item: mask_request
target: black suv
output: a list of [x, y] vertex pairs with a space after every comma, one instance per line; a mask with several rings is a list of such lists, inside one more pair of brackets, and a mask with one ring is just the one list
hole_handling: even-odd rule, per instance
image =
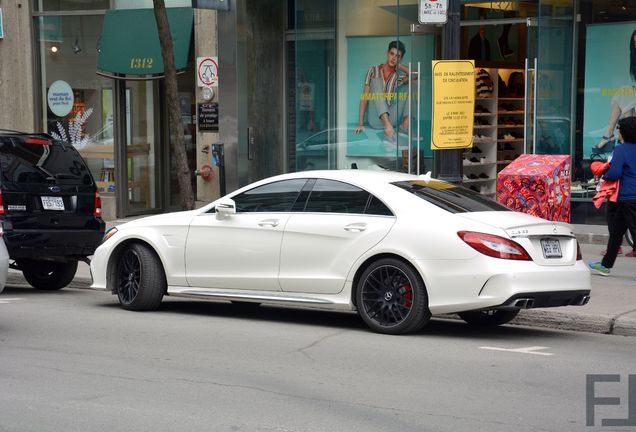
[[93, 254], [102, 239], [105, 225], [101, 217], [101, 202], [94, 179], [78, 151], [70, 144], [56, 140], [47, 134], [32, 134], [0, 130], [0, 211], [1, 231], [9, 253], [12, 268], [21, 270], [27, 282], [37, 289], [56, 290], [69, 284], [74, 278], [79, 260], [88, 261], [87, 257]]

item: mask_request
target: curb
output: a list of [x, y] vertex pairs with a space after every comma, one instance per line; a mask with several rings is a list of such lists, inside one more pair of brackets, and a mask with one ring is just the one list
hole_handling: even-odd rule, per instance
[[509, 324], [548, 328], [562, 330], [576, 331], [626, 336], [636, 336], [636, 319], [625, 316], [612, 317], [601, 315], [592, 315], [580, 313], [571, 313], [555, 311], [539, 310], [524, 310]]
[[[623, 315], [612, 318], [608, 316], [573, 313], [536, 309], [538, 310], [524, 310], [509, 324], [513, 325], [582, 332], [628, 336], [636, 337], [636, 319]], [[89, 289], [91, 282], [90, 278], [76, 277], [68, 287], [78, 289]], [[9, 274], [7, 285], [23, 287], [28, 286], [20, 274]], [[438, 316], [447, 319], [461, 320], [457, 315], [450, 314]]]
[[[575, 236], [580, 244], [591, 244], [606, 245], [609, 239], [609, 234], [587, 233], [578, 233], [574, 232]], [[626, 246], [626, 241], [622, 243]]]

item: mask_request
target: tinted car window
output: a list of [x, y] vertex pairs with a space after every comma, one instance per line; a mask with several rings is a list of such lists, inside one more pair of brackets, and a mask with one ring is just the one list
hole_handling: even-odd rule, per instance
[[377, 215], [388, 216], [393, 216], [393, 214], [389, 208], [377, 198], [375, 196], [371, 196], [371, 198], [365, 211], [365, 214]]
[[349, 184], [337, 181], [320, 179], [315, 183], [305, 207], [305, 212], [344, 213], [364, 213], [369, 197], [369, 193], [359, 188]]
[[509, 209], [493, 200], [469, 189], [463, 187], [440, 181], [433, 180], [427, 183], [422, 181], [410, 181], [393, 183], [394, 185], [411, 193], [439, 207], [452, 213], [474, 212], [487, 211], [510, 211]]
[[51, 145], [41, 144], [27, 144], [22, 137], [2, 137], [0, 141], [0, 169], [3, 182], [18, 184], [49, 184], [53, 181], [60, 184], [73, 184], [92, 185], [92, 179], [88, 169], [78, 152], [71, 146], [67, 144], [55, 143]]
[[271, 183], [251, 189], [233, 198], [235, 202], [237, 212], [289, 212], [295, 202], [307, 179], [295, 179]]

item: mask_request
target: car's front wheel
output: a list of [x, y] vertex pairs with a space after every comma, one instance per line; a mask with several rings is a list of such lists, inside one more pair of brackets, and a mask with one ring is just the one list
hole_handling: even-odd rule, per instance
[[135, 243], [126, 247], [119, 257], [117, 264], [115, 281], [119, 302], [123, 308], [136, 311], [153, 310], [158, 308], [162, 300], [167, 285], [164, 270], [156, 254], [146, 245]]
[[36, 260], [19, 260], [18, 264], [27, 282], [36, 289], [45, 290], [58, 290], [67, 286], [74, 279], [78, 265], [77, 261], [59, 262]]
[[475, 311], [470, 311], [458, 313], [460, 317], [469, 324], [473, 325], [486, 327], [489, 326], [498, 326], [509, 322], [515, 318], [519, 314], [519, 309], [515, 310], [498, 310]]
[[423, 282], [418, 274], [407, 264], [397, 259], [391, 258], [385, 258], [372, 263], [362, 274], [358, 281], [356, 293], [356, 303], [360, 316], [369, 327], [377, 332], [389, 334], [401, 334], [416, 331], [422, 328], [430, 319], [427, 293]]

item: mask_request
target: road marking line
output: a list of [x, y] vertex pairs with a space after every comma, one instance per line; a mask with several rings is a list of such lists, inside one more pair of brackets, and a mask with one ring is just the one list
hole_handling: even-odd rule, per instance
[[0, 296], [0, 304], [7, 304], [9, 303], [23, 300], [23, 298], [1, 298]]
[[502, 351], [519, 353], [526, 354], [540, 355], [547, 356], [555, 355], [553, 353], [537, 352], [539, 350], [549, 349], [549, 347], [537, 346], [525, 347], [513, 349], [514, 348], [507, 348], [493, 347], [483, 346], [479, 349]]

